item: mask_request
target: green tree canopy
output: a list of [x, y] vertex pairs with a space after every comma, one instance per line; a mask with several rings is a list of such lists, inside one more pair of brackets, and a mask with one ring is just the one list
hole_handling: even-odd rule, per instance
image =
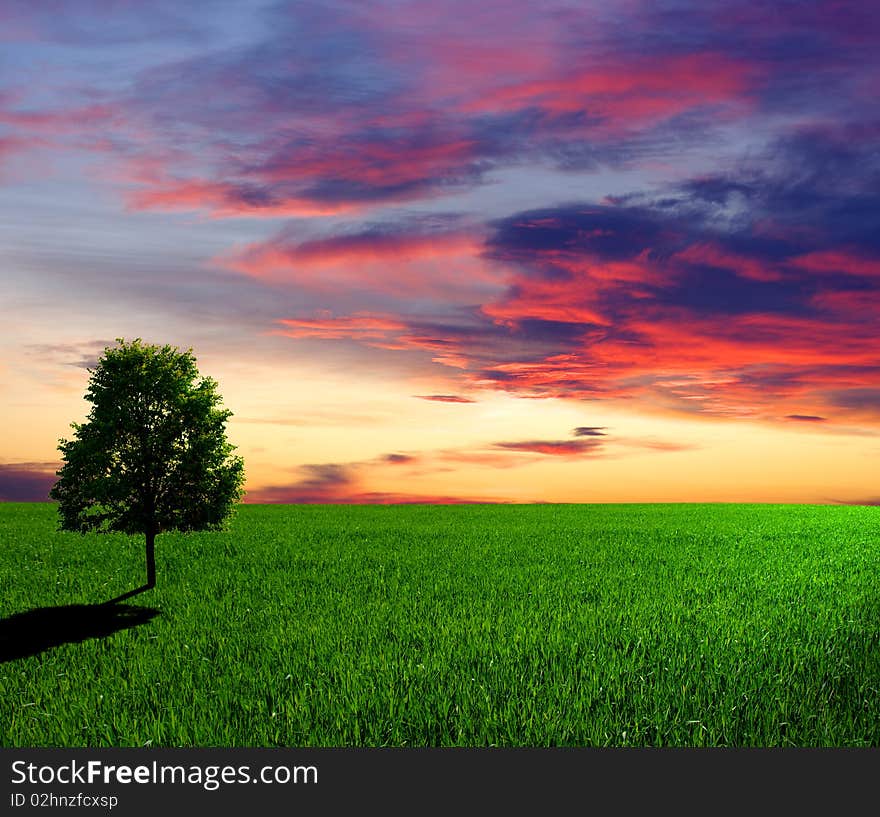
[[149, 345], [139, 339], [129, 342], [117, 338], [117, 346], [106, 348], [91, 375], [85, 398], [93, 404], [85, 424], [72, 423], [73, 439], [58, 441], [64, 463], [49, 496], [58, 502], [61, 529], [75, 531], [142, 533], [146, 537], [147, 587], [155, 586], [155, 535], [171, 530], [188, 531], [219, 529], [241, 496], [244, 477], [243, 463], [225, 437], [225, 423], [232, 413], [222, 408], [216, 380], [200, 376], [192, 350], [180, 351], [177, 347]]

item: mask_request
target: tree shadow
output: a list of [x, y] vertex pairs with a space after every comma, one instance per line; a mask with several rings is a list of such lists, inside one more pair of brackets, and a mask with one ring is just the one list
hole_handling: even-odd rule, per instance
[[117, 603], [152, 589], [154, 585], [146, 584], [142, 586], [122, 594], [103, 603], [103, 606], [113, 605]]
[[37, 608], [14, 614], [0, 621], [0, 663], [36, 655], [65, 643], [78, 643], [88, 639], [107, 637], [116, 632], [146, 623], [159, 614], [159, 610], [148, 607], [122, 605], [117, 602], [143, 590], [139, 589], [104, 603], [87, 605], [71, 605]]

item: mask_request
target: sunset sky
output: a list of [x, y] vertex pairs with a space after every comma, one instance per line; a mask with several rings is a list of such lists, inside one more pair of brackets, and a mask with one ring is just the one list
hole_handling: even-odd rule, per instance
[[57, 444], [86, 413], [87, 367], [118, 337], [193, 348], [201, 372], [215, 378], [232, 416], [227, 433], [246, 463], [248, 502], [592, 502], [717, 501], [879, 503], [880, 490], [880, 14], [865, 2], [635, 2], [362, 1], [181, 3], [177, 0], [2, 0], [0, 24], [0, 500], [43, 500], [59, 466]]

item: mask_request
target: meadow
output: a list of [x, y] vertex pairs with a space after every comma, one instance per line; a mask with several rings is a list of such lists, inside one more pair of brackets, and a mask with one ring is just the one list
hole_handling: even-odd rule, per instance
[[880, 746], [880, 508], [789, 505], [682, 505], [240, 506], [227, 531], [158, 537], [158, 586], [121, 604], [145, 612], [141, 623], [80, 641], [69, 605], [96, 605], [143, 583], [143, 537], [57, 533], [55, 507], [49, 503], [0, 505], [0, 744], [7, 746]]

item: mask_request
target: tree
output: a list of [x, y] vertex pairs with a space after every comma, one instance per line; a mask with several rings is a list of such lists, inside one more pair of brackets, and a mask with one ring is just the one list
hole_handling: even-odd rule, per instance
[[85, 398], [93, 404], [85, 424], [72, 423], [74, 438], [58, 440], [63, 462], [49, 496], [58, 502], [61, 529], [82, 532], [120, 532], [145, 535], [147, 588], [155, 587], [155, 537], [165, 531], [219, 530], [241, 496], [244, 476], [242, 460], [231, 453], [236, 449], [226, 441], [225, 424], [232, 413], [222, 408], [216, 381], [199, 375], [192, 349], [182, 352], [175, 347], [149, 345], [139, 339], [129, 342], [119, 338], [116, 347], [106, 347], [95, 369], [89, 369], [90, 379]]

